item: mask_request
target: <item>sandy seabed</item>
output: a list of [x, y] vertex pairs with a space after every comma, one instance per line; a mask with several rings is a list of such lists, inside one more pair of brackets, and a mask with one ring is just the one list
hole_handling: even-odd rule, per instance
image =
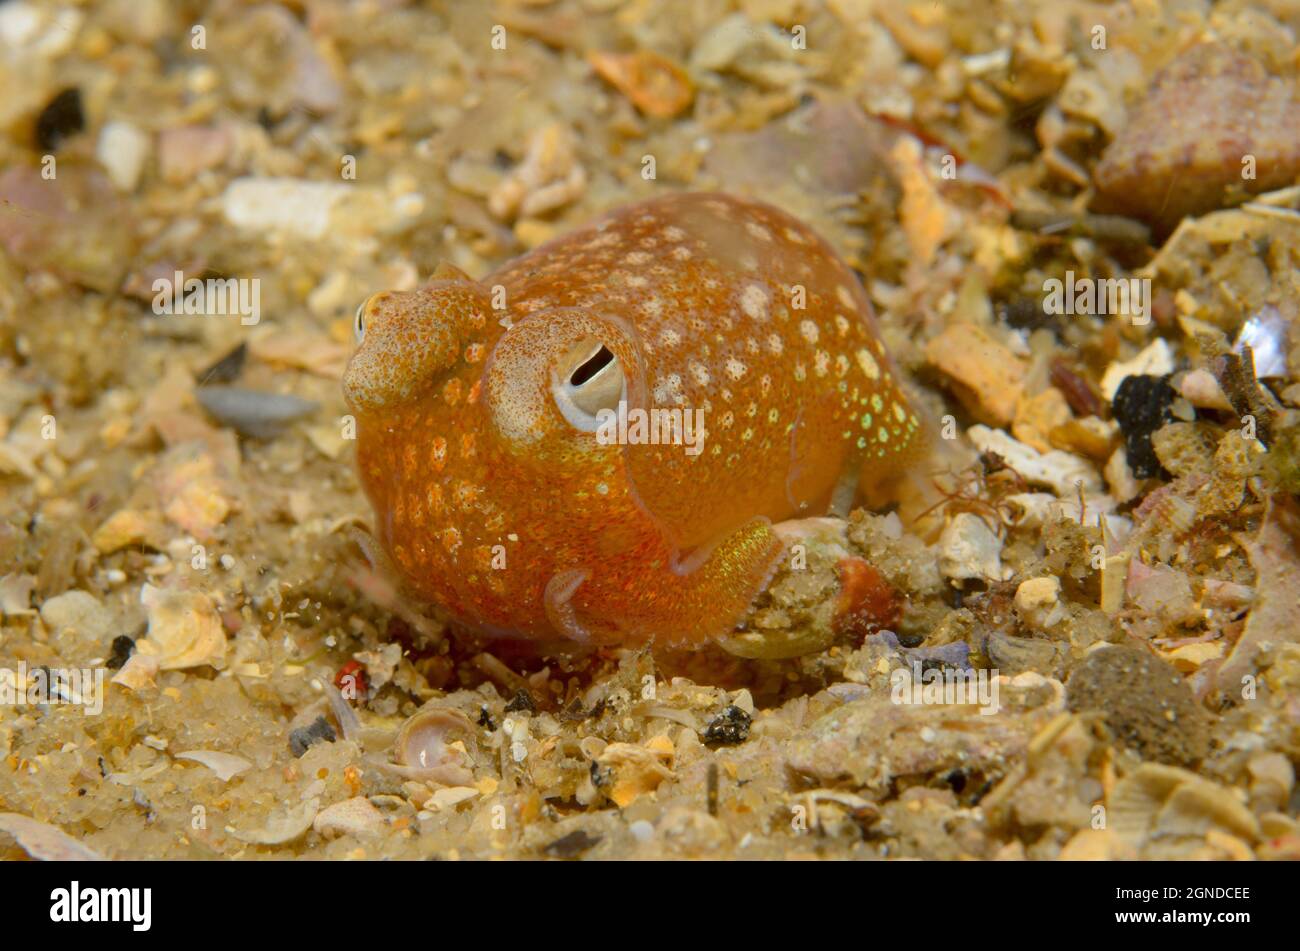
[[[150, 858], [1300, 858], [1294, 766], [1300, 747], [1300, 280], [1298, 3], [906, 3], [889, 0], [519, 0], [482, 3], [320, 0], [289, 2], [0, 2], [0, 773], [0, 856]], [[729, 644], [686, 655], [643, 647], [550, 654], [453, 632], [435, 609], [411, 606], [364, 559], [351, 529], [370, 524], [340, 386], [358, 304], [379, 289], [413, 289], [445, 261], [476, 277], [626, 201], [687, 189], [760, 197], [812, 225], [859, 274], [934, 447], [901, 482], [844, 519], [804, 525], [801, 563], [785, 563]], [[745, 659], [762, 643], [800, 647], [789, 659]], [[177, 274], [211, 283], [191, 306]]]

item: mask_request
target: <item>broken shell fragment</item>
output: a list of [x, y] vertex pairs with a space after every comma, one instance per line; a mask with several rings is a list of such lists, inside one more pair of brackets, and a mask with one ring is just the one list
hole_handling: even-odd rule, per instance
[[1258, 812], [1262, 808], [1283, 809], [1291, 796], [1295, 785], [1295, 772], [1290, 760], [1281, 752], [1271, 752], [1256, 754], [1248, 764], [1248, 771], [1252, 779], [1251, 786], [1252, 803]]
[[629, 54], [619, 54], [596, 52], [589, 55], [588, 59], [594, 70], [627, 97], [643, 114], [655, 118], [671, 118], [689, 106], [695, 95], [689, 78], [681, 67], [659, 54], [644, 50]]
[[0, 577], [0, 612], [6, 615], [27, 615], [35, 613], [31, 606], [31, 596], [36, 584], [36, 579], [34, 575], [15, 574], [11, 573]]
[[1132, 376], [1151, 376], [1162, 377], [1172, 373], [1175, 367], [1172, 350], [1163, 338], [1156, 338], [1153, 342], [1128, 361], [1114, 361], [1104, 373], [1101, 382], [1101, 388], [1107, 400], [1113, 402], [1120, 385], [1125, 378]]
[[1017, 405], [1012, 430], [1017, 438], [1041, 452], [1046, 452], [1055, 447], [1049, 442], [1050, 434], [1072, 422], [1072, 414], [1068, 404], [1061, 391], [1052, 386], [1033, 396], [1022, 395]]
[[1050, 487], [1060, 497], [1076, 497], [1081, 489], [1086, 494], [1101, 493], [1102, 481], [1093, 466], [1080, 457], [1057, 450], [1042, 453], [999, 430], [980, 425], [973, 425], [967, 434], [973, 444], [982, 452], [995, 452], [1014, 470], [1031, 483]]
[[1199, 845], [1212, 829], [1252, 841], [1259, 837], [1259, 824], [1254, 815], [1226, 789], [1183, 768], [1153, 763], [1143, 763], [1140, 767], [1119, 781], [1110, 796], [1110, 816], [1112, 827], [1119, 836], [1139, 849], [1158, 842], [1175, 848]]
[[1241, 354], [1247, 346], [1253, 355], [1256, 379], [1288, 377], [1287, 355], [1288, 349], [1288, 321], [1275, 305], [1270, 304], [1263, 307], [1248, 319], [1242, 326], [1233, 349]]
[[1113, 555], [1109, 555], [1104, 559], [1101, 575], [1101, 588], [1100, 607], [1103, 612], [1112, 616], [1118, 613], [1123, 606], [1126, 591], [1128, 570], [1131, 554], [1122, 552]]
[[482, 794], [478, 788], [465, 786], [451, 786], [434, 791], [424, 804], [424, 808], [434, 811], [439, 811], [450, 808], [474, 798]]
[[379, 810], [366, 797], [355, 797], [326, 807], [315, 818], [312, 825], [315, 831], [328, 837], [343, 835], [351, 835], [359, 837], [376, 834], [384, 829], [386, 822]]
[[0, 814], [0, 833], [11, 835], [27, 853], [38, 860], [55, 861], [104, 861], [104, 857], [57, 827], [18, 813], [6, 812]]
[[1003, 580], [1003, 570], [1000, 557], [1002, 542], [983, 519], [971, 513], [961, 512], [949, 519], [939, 540], [940, 570], [943, 575], [955, 581], [968, 579]]
[[1125, 447], [1121, 446], [1115, 450], [1105, 465], [1103, 471], [1111, 493], [1119, 503], [1126, 503], [1137, 497], [1141, 491], [1141, 487], [1128, 463]]
[[982, 328], [972, 324], [956, 324], [930, 340], [926, 347], [926, 358], [949, 378], [956, 393], [971, 410], [986, 420], [999, 425], [1009, 424], [1015, 416], [1022, 391], [1025, 369], [1023, 361], [1008, 348]]
[[1259, 830], [1256, 818], [1222, 786], [1205, 781], [1181, 783], [1172, 793], [1158, 815], [1153, 833], [1154, 837], [1189, 835], [1203, 835], [1214, 829], [1223, 830], [1249, 840], [1257, 838]]
[[1214, 374], [1203, 368], [1187, 371], [1177, 385], [1177, 391], [1195, 407], [1223, 411], [1232, 411], [1232, 406], [1223, 392]]
[[252, 768], [253, 764], [243, 757], [219, 751], [209, 750], [196, 750], [176, 753], [176, 758], [194, 761], [208, 768], [223, 782], [228, 781], [235, 776]]
[[464, 714], [444, 707], [433, 707], [419, 711], [405, 722], [398, 733], [394, 745], [395, 758], [402, 775], [418, 781], [435, 782], [450, 786], [467, 786], [473, 784], [473, 775], [469, 767], [471, 760], [467, 744], [474, 741], [474, 726]]
[[138, 653], [155, 656], [160, 670], [186, 669], [206, 665], [220, 668], [224, 665], [227, 643], [221, 620], [210, 598], [200, 592], [157, 588], [145, 583], [141, 590], [140, 600], [148, 612], [148, 634], [137, 642]]
[[1252, 608], [1241, 636], [1217, 674], [1219, 684], [1240, 684], [1243, 676], [1250, 672], [1265, 644], [1281, 645], [1295, 642], [1300, 636], [1300, 605], [1295, 596], [1300, 584], [1300, 507], [1281, 493], [1269, 502], [1264, 521], [1254, 539], [1242, 541], [1257, 574]]
[[618, 742], [609, 744], [596, 760], [597, 769], [607, 777], [599, 784], [607, 787], [607, 795], [622, 809], [642, 795], [653, 792], [664, 780], [673, 778], [674, 774], [667, 764], [673, 757], [673, 747], [666, 737], [656, 737], [643, 746], [630, 743]]
[[158, 657], [134, 651], [122, 667], [111, 679], [112, 683], [121, 685], [134, 692], [147, 691], [157, 688], [156, 677], [160, 669]]
[[300, 838], [311, 828], [319, 810], [319, 798], [313, 798], [278, 816], [268, 819], [261, 829], [249, 832], [244, 832], [228, 826], [227, 831], [238, 840], [254, 845], [282, 845]]

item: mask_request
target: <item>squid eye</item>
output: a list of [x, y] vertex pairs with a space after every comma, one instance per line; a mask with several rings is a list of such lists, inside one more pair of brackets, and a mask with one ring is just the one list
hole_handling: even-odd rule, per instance
[[620, 401], [626, 399], [626, 383], [622, 366], [610, 349], [598, 341], [586, 340], [573, 347], [561, 362], [553, 383], [553, 393], [560, 412], [574, 427], [582, 431], [592, 432], [598, 428], [598, 415], [602, 409], [616, 410]]
[[357, 343], [361, 343], [364, 337], [365, 331], [365, 316], [366, 302], [362, 302], [356, 310], [354, 321], [354, 335]]

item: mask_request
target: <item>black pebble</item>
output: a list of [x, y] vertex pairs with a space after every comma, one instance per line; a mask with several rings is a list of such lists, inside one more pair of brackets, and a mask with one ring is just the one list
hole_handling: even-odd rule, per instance
[[1017, 296], [995, 304], [995, 313], [1002, 322], [1015, 329], [1032, 330], [1045, 328], [1055, 330], [1060, 322], [1056, 315], [1047, 313], [1040, 300], [1027, 296]]
[[719, 745], [732, 745], [743, 743], [749, 736], [752, 719], [746, 712], [737, 706], [731, 704], [709, 722], [704, 737], [706, 744]]
[[504, 708], [504, 712], [525, 712], [531, 714], [536, 713], [537, 709], [535, 702], [529, 692], [521, 688], [515, 694]]
[[290, 732], [289, 743], [291, 751], [295, 758], [303, 756], [309, 747], [322, 740], [333, 743], [336, 739], [336, 733], [324, 717], [320, 716], [308, 726], [299, 728]]
[[1154, 432], [1174, 419], [1169, 409], [1176, 395], [1164, 377], [1141, 375], [1124, 377], [1115, 395], [1112, 405], [1113, 412], [1124, 436], [1128, 464], [1138, 479], [1157, 477], [1168, 479], [1169, 475], [1163, 468], [1153, 448], [1151, 437]]
[[74, 87], [62, 90], [43, 108], [36, 121], [36, 141], [39, 148], [48, 152], [56, 150], [63, 140], [82, 131], [85, 126], [85, 118], [79, 89]]
[[134, 641], [126, 635], [120, 635], [114, 639], [111, 645], [111, 655], [104, 665], [110, 669], [120, 669], [134, 652]]
[[238, 379], [242, 373], [247, 358], [247, 344], [242, 342], [200, 373], [198, 379], [200, 385], [230, 383]]

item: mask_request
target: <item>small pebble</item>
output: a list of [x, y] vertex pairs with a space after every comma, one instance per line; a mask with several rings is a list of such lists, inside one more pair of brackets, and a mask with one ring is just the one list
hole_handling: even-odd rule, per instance
[[531, 714], [536, 713], [537, 709], [535, 702], [529, 692], [521, 688], [514, 695], [504, 709], [506, 713], [517, 712], [525, 712]]
[[135, 190], [149, 152], [150, 144], [147, 135], [131, 123], [118, 121], [106, 123], [101, 131], [96, 149], [96, 157], [117, 189], [128, 194]]
[[977, 579], [989, 581], [1001, 580], [1003, 573], [1001, 558], [1002, 542], [982, 517], [968, 512], [959, 512], [946, 523], [939, 542], [939, 570], [945, 577], [958, 581]]
[[1060, 617], [1057, 611], [1061, 586], [1059, 579], [1054, 576], [1050, 575], [1028, 579], [1018, 586], [1014, 600], [1015, 606], [1023, 618], [1036, 627], [1041, 629], [1049, 626]]
[[739, 707], [732, 704], [711, 720], [706, 728], [704, 739], [707, 744], [718, 745], [734, 745], [742, 743], [748, 738], [753, 719]]
[[111, 655], [104, 665], [110, 669], [119, 669], [124, 665], [134, 651], [134, 641], [126, 635], [120, 635], [113, 640], [111, 647]]
[[74, 87], [63, 90], [53, 97], [37, 117], [35, 134], [38, 147], [48, 152], [54, 152], [65, 139], [81, 132], [85, 126], [85, 118], [79, 89]]
[[1155, 431], [1175, 419], [1171, 410], [1176, 394], [1165, 377], [1143, 375], [1126, 377], [1120, 384], [1113, 401], [1113, 411], [1124, 436], [1126, 455], [1129, 467], [1137, 478], [1168, 477], [1154, 450], [1151, 437]]
[[648, 820], [639, 820], [630, 824], [629, 829], [630, 834], [639, 842], [645, 843], [651, 840], [654, 835], [654, 827]]
[[283, 178], [257, 178], [247, 177], [233, 180], [222, 195], [222, 209], [226, 220], [237, 227], [255, 231], [283, 231], [311, 240], [320, 240], [329, 231], [332, 207], [348, 193], [348, 186], [337, 182], [320, 182]]
[[289, 741], [290, 748], [295, 758], [300, 758], [311, 746], [320, 741], [335, 742], [336, 734], [333, 728], [324, 717], [320, 716], [308, 726], [299, 728], [291, 731]]
[[318, 403], [291, 395], [258, 391], [224, 385], [196, 387], [195, 394], [198, 402], [218, 421], [245, 436], [260, 439], [271, 439], [280, 434], [289, 423], [307, 416], [320, 408]]

